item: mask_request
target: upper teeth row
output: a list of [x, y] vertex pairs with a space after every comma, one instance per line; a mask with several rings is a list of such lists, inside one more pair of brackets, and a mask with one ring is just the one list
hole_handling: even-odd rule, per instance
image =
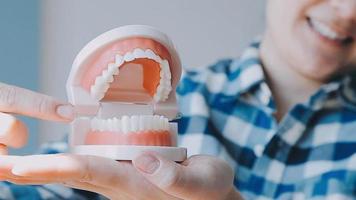
[[97, 100], [101, 100], [105, 95], [106, 91], [109, 89], [110, 85], [114, 80], [114, 75], [119, 75], [119, 69], [125, 62], [129, 62], [135, 59], [140, 58], [146, 58], [151, 59], [160, 64], [160, 82], [156, 90], [154, 97], [155, 102], [164, 101], [168, 98], [169, 94], [172, 89], [171, 84], [171, 74], [168, 61], [164, 59], [162, 59], [151, 50], [150, 49], [144, 50], [137, 48], [132, 51], [133, 52], [128, 52], [124, 55], [117, 54], [115, 57], [115, 63], [108, 63], [107, 69], [103, 70], [102, 74], [96, 78], [95, 83], [91, 87], [90, 92], [91, 96]]
[[333, 40], [341, 40], [346, 39], [346, 37], [342, 35], [339, 34], [330, 28], [330, 27], [323, 23], [319, 21], [311, 19], [312, 26], [313, 26], [315, 30], [319, 32], [323, 36]]
[[95, 118], [91, 120], [91, 130], [96, 131], [108, 131], [118, 133], [126, 133], [143, 131], [158, 130], [169, 130], [169, 123], [168, 119], [162, 116], [145, 115], [141, 115], [139, 116], [123, 116], [121, 119], [115, 118], [104, 120], [106, 119], [101, 119]]

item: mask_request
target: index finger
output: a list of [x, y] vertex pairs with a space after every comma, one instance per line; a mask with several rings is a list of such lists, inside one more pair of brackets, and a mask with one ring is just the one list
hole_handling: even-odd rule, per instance
[[37, 118], [46, 120], [57, 121], [71, 121], [74, 117], [74, 113], [73, 108], [70, 104], [61, 102], [49, 96], [41, 94], [25, 89], [14, 86], [8, 85], [0, 82], [0, 112], [19, 114]]

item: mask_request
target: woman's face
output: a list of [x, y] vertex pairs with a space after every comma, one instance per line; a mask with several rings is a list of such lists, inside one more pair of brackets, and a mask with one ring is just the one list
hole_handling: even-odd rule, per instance
[[318, 80], [325, 81], [333, 75], [344, 72], [351, 69], [356, 69], [356, 0], [268, 0], [267, 7], [267, 27], [266, 36], [275, 47], [279, 56], [297, 71], [305, 76]]

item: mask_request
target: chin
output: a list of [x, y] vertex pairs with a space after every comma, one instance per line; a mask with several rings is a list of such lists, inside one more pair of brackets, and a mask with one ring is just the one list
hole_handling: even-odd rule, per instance
[[341, 65], [328, 62], [324, 60], [318, 61], [314, 60], [308, 63], [304, 63], [297, 66], [295, 66], [297, 71], [305, 77], [306, 77], [311, 80], [325, 83], [343, 71], [340, 67]]

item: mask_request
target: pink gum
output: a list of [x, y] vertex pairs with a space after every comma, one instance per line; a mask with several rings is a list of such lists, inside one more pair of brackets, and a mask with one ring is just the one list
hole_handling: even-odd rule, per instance
[[90, 92], [90, 88], [95, 82], [97, 76], [101, 75], [102, 71], [106, 69], [109, 63], [115, 62], [115, 55], [119, 54], [122, 55], [130, 51], [132, 51], [136, 48], [140, 48], [144, 50], [149, 49], [153, 51], [163, 59], [166, 59], [169, 63], [171, 67], [172, 65], [171, 57], [168, 51], [164, 46], [157, 42], [151, 39], [139, 37], [134, 37], [132, 38], [128, 38], [120, 40], [106, 47], [94, 56], [86, 67], [89, 69], [85, 69], [84, 75], [81, 81], [81, 86], [85, 89]]
[[130, 133], [125, 134], [121, 133], [117, 133], [106, 131], [102, 132], [96, 131], [88, 132], [85, 142], [86, 145], [131, 145], [154, 146], [173, 146], [171, 135], [169, 131], [150, 131]]

